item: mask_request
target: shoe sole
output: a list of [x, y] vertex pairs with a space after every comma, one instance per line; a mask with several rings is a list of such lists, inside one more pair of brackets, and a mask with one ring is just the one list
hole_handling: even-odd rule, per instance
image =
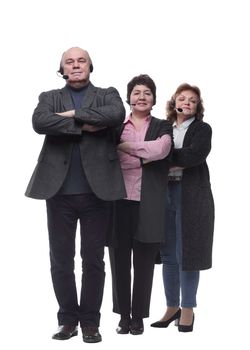
[[95, 340], [91, 339], [93, 340], [89, 339], [83, 339], [83, 342], [88, 343], [97, 343], [102, 341], [102, 339]]
[[116, 332], [117, 334], [124, 335], [129, 334], [129, 330], [128, 332]]
[[130, 334], [135, 335], [139, 335], [143, 334], [143, 330], [142, 332], [138, 332], [130, 331]]

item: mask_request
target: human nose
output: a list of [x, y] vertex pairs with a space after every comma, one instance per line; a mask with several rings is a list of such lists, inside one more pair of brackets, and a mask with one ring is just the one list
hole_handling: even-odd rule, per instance
[[74, 61], [72, 66], [74, 67], [72, 68], [78, 68], [79, 66], [79, 65], [78, 61]]
[[190, 104], [190, 100], [187, 96], [184, 101], [185, 104], [189, 105]]
[[144, 99], [145, 99], [145, 95], [142, 91], [139, 95], [139, 100]]

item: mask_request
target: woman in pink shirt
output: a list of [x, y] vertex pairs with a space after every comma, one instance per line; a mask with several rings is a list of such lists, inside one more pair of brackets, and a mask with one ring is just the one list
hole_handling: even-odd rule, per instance
[[[148, 317], [155, 260], [160, 244], [164, 242], [165, 206], [165, 196], [168, 180], [167, 176], [169, 164], [169, 156], [172, 146], [172, 126], [168, 121], [151, 116], [151, 110], [156, 101], [156, 87], [154, 81], [147, 75], [140, 75], [133, 78], [127, 85], [127, 101], [131, 108], [131, 112], [126, 119], [122, 127], [118, 132], [118, 151], [125, 183], [127, 194], [126, 198], [115, 203], [113, 246], [110, 250], [110, 254], [113, 288], [113, 311], [121, 315], [117, 330], [118, 335], [130, 333], [134, 335], [142, 334], [144, 330], [143, 318]], [[133, 264], [133, 274], [131, 270], [131, 256]], [[133, 275], [133, 283], [131, 277]]]

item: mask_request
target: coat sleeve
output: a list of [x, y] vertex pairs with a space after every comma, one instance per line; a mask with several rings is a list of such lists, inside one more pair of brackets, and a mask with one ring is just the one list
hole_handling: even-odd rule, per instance
[[95, 106], [88, 108], [82, 108], [76, 111], [75, 116], [75, 120], [80, 123], [85, 123], [99, 127], [115, 127], [121, 125], [124, 120], [125, 116], [125, 109], [122, 101], [118, 92], [115, 88], [111, 87], [107, 89], [99, 89], [99, 97], [101, 101], [100, 105]]
[[178, 149], [174, 149], [172, 161], [174, 166], [178, 166], [182, 167], [187, 168], [199, 165], [205, 161], [211, 149], [211, 145], [212, 129], [207, 123], [201, 122], [194, 132], [192, 136], [191, 141], [189, 145], [185, 146], [185, 139], [184, 137], [184, 144], [183, 148]]
[[54, 104], [55, 97], [53, 92], [44, 92], [40, 94], [38, 104], [34, 111], [32, 118], [33, 129], [39, 134], [54, 135], [81, 135], [82, 131], [82, 125], [76, 122], [75, 118], [64, 117], [59, 115], [55, 113], [55, 102]]

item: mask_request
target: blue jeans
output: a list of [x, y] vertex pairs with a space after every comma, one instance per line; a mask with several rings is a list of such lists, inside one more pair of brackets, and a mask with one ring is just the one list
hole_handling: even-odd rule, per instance
[[[181, 189], [182, 191], [181, 181], [170, 181], [168, 187], [166, 205], [166, 244], [161, 250], [161, 258], [163, 265], [163, 271], [162, 269], [165, 293], [167, 302], [167, 306], [173, 307], [177, 307], [180, 305], [186, 308], [191, 308], [196, 306], [196, 297], [199, 280], [199, 271], [182, 271], [182, 237], [181, 208]], [[181, 305], [180, 302], [180, 292], [181, 294]]]

